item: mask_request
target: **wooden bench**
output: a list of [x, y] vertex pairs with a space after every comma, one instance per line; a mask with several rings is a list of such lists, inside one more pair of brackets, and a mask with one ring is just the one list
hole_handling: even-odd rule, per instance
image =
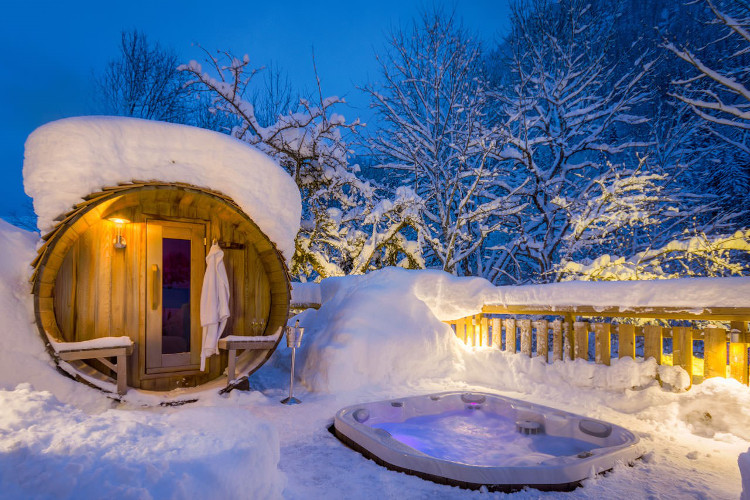
[[265, 350], [274, 348], [279, 338], [279, 333], [268, 336], [240, 336], [232, 335], [222, 338], [218, 342], [218, 349], [228, 350], [228, 360], [227, 373], [228, 383], [231, 383], [236, 377], [236, 354], [238, 350]]
[[[79, 360], [96, 359], [112, 370], [116, 373], [116, 378], [117, 394], [124, 395], [127, 391], [127, 356], [133, 353], [133, 343], [126, 337], [112, 338], [95, 339], [94, 341], [72, 342], [54, 342], [53, 345], [59, 359], [63, 361], [72, 361]], [[107, 358], [116, 357], [116, 363], [112, 364]], [[118, 342], [111, 342], [115, 339], [124, 339], [117, 345], [112, 345]], [[129, 346], [124, 340], [130, 341]], [[111, 344], [109, 345], [96, 345], [98, 344]]]

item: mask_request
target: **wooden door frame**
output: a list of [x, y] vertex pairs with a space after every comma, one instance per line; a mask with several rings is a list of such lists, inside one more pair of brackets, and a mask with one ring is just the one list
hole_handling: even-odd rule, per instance
[[[205, 270], [206, 242], [209, 226], [208, 221], [176, 219], [147, 216], [145, 220], [145, 256], [144, 305], [145, 317], [143, 335], [144, 354], [141, 373], [141, 378], [159, 377], [160, 375], [191, 374], [199, 373], [202, 330], [200, 324], [200, 301], [201, 287]], [[174, 235], [181, 233], [191, 241], [191, 278], [190, 301], [191, 334], [190, 338], [191, 348], [188, 354], [162, 354], [161, 334], [162, 330], [162, 308], [161, 285], [163, 277], [162, 245], [165, 229]], [[155, 287], [158, 287], [159, 298], [154, 296]]]

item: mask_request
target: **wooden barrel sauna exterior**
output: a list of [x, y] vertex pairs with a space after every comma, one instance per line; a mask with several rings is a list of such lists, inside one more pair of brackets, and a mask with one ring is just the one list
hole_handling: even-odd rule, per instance
[[[128, 360], [128, 387], [160, 391], [203, 384], [222, 375], [227, 365], [227, 352], [210, 357], [206, 371], [199, 371], [201, 328], [199, 317], [201, 290], [206, 254], [215, 239], [224, 252], [224, 260], [230, 285], [230, 316], [223, 335], [270, 336], [282, 330], [288, 317], [290, 300], [290, 279], [285, 261], [272, 242], [234, 201], [221, 193], [185, 184], [154, 182], [137, 182], [104, 189], [89, 196], [61, 219], [45, 240], [34, 263], [33, 288], [36, 322], [45, 341], [76, 342], [105, 337], [129, 336], [134, 343], [133, 353]], [[280, 334], [272, 349], [244, 351], [237, 364], [246, 367], [244, 373], [252, 373], [266, 361], [278, 344]], [[112, 375], [108, 367], [94, 359], [73, 365], [84, 376], [106, 379]], [[114, 244], [119, 230], [124, 240], [124, 249]]]

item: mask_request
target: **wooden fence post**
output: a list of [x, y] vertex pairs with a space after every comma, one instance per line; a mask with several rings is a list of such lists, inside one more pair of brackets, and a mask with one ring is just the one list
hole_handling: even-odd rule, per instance
[[474, 314], [467, 319], [467, 345], [472, 347], [476, 345], [476, 341], [477, 319]]
[[506, 318], [505, 321], [505, 352], [516, 353], [517, 351], [516, 324], [516, 320], [513, 318]]
[[492, 318], [491, 322], [492, 328], [492, 334], [491, 339], [493, 349], [494, 348], [500, 349], [502, 345], [502, 341], [501, 322], [500, 318]]
[[651, 325], [646, 325], [644, 328], [644, 360], [652, 357], [656, 360], [657, 364], [661, 365], [663, 361], [663, 331], [662, 327]]
[[732, 378], [743, 384], [748, 385], [748, 362], [747, 343], [742, 342], [738, 343], [730, 343], [730, 373]]
[[730, 364], [730, 373], [731, 377], [746, 385], [749, 383], [748, 370], [748, 355], [747, 330], [746, 323], [741, 321], [734, 321], [730, 323], [730, 328], [740, 332], [740, 342], [730, 342], [729, 358]]
[[562, 326], [562, 322], [559, 318], [552, 321], [553, 339], [553, 361], [562, 360], [563, 358], [563, 347]]
[[489, 320], [484, 314], [480, 314], [480, 330], [481, 334], [480, 345], [484, 347], [489, 346]]
[[618, 358], [629, 357], [635, 359], [635, 326], [628, 324], [620, 324], [617, 326], [618, 338]]
[[464, 318], [460, 318], [454, 321], [455, 327], [456, 336], [462, 341], [465, 343], [465, 325]]
[[531, 320], [529, 319], [518, 320], [521, 333], [521, 353], [525, 355], [530, 357], [532, 353], [532, 341]]
[[565, 316], [563, 324], [563, 359], [568, 360], [574, 359], [574, 351], [575, 339], [573, 327], [574, 321], [573, 316], [569, 314]]
[[575, 338], [575, 345], [574, 350], [576, 359], [581, 359], [588, 360], [588, 344], [589, 322], [580, 322], [576, 321], [574, 324]]
[[611, 325], [608, 323], [597, 323], [594, 325], [595, 333], [595, 362], [598, 364], [610, 365], [611, 345]]
[[548, 362], [548, 331], [549, 329], [548, 320], [539, 320], [535, 322], [536, 332], [536, 354], [544, 359], [545, 363]]
[[727, 346], [726, 331], [721, 328], [707, 328], [704, 332], [704, 379], [715, 377], [720, 377], [725, 378], [727, 373]]
[[675, 327], [673, 330], [673, 366], [680, 366], [687, 371], [690, 377], [691, 384], [692, 384], [693, 366], [693, 332], [691, 328], [683, 327]]

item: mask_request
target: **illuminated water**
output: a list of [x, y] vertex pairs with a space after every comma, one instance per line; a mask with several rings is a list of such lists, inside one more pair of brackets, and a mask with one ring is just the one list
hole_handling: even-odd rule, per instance
[[553, 457], [573, 455], [597, 448], [592, 443], [572, 438], [549, 436], [545, 434], [531, 435], [523, 435], [516, 431], [515, 421], [501, 415], [478, 410], [463, 409], [434, 415], [416, 417], [400, 422], [375, 424], [374, 427], [386, 430], [397, 440], [421, 452], [436, 458], [473, 465], [486, 466], [534, 465]]

